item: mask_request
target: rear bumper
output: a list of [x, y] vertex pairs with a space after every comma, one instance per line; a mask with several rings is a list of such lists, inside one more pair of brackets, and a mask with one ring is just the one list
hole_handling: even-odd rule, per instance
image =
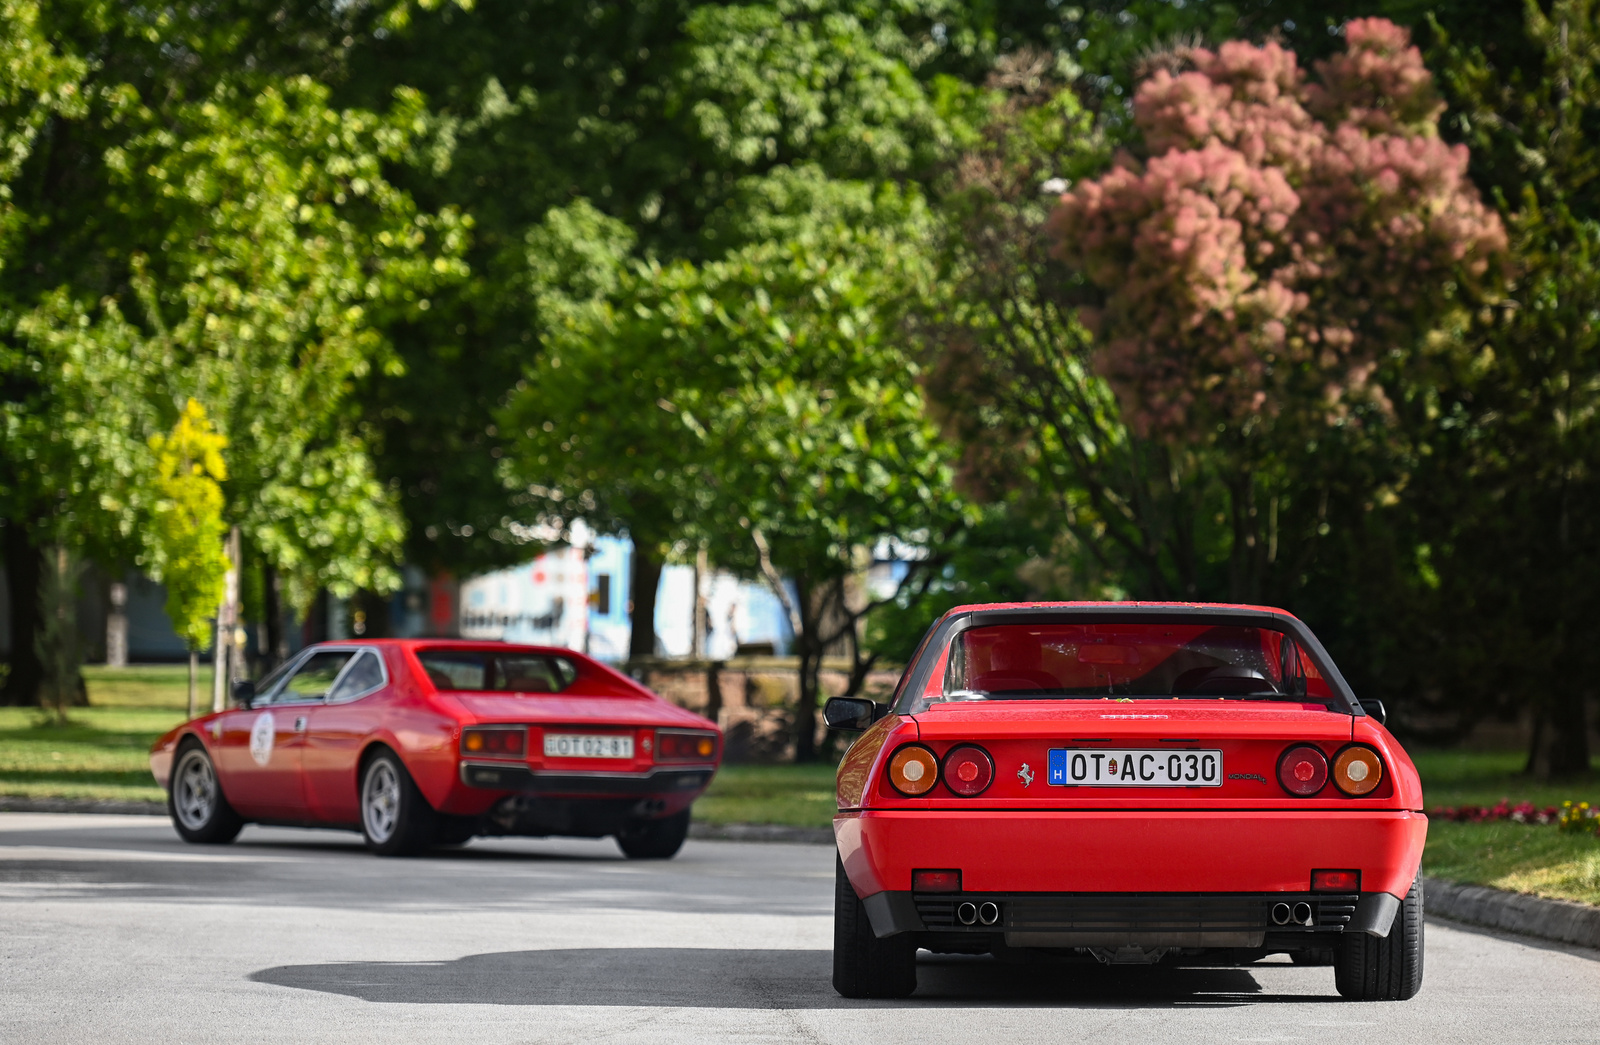
[[1361, 892], [1404, 897], [1417, 873], [1428, 823], [1424, 814], [1401, 811], [1121, 811], [977, 812], [941, 810], [866, 811], [838, 815], [834, 821], [836, 840], [847, 876], [863, 900], [883, 892], [910, 894], [913, 868], [960, 869], [963, 891], [974, 893], [1218, 894], [1307, 892], [1313, 869], [1359, 869]]
[[461, 783], [470, 788], [529, 794], [553, 794], [577, 796], [656, 796], [696, 794], [708, 785], [715, 771], [714, 767], [658, 768], [646, 773], [586, 773], [534, 771], [524, 766], [505, 764], [463, 762], [459, 769]]
[[1386, 937], [1400, 903], [1387, 893], [1348, 894], [1284, 893], [999, 893], [969, 892], [936, 894], [884, 891], [867, 898], [864, 904], [877, 937], [907, 933], [935, 933], [949, 941], [1001, 938], [1007, 947], [1261, 948], [1269, 943], [1288, 950], [1325, 945], [1332, 936], [1351, 931]]

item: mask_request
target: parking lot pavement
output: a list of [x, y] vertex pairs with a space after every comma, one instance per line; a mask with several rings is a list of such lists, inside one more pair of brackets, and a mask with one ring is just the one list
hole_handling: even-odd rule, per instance
[[1429, 924], [1425, 988], [1411, 1003], [1353, 1004], [1337, 999], [1330, 970], [1269, 963], [1226, 969], [1005, 966], [988, 959], [923, 958], [916, 997], [902, 1002], [845, 1002], [829, 986], [833, 857], [828, 847], [692, 840], [672, 862], [624, 861], [611, 841], [495, 840], [409, 861], [367, 856], [356, 835], [250, 827], [232, 847], [186, 847], [160, 818], [0, 813], [0, 1042], [630, 1042], [1050, 1043], [1076, 1041], [1532, 1042], [1600, 1042], [1600, 954]]

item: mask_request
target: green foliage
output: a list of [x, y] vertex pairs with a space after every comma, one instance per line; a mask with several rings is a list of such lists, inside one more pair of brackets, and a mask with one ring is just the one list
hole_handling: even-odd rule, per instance
[[[221, 515], [289, 576], [291, 594], [302, 606], [318, 587], [392, 589], [403, 526], [390, 491], [376, 479], [351, 397], [359, 381], [400, 367], [380, 329], [426, 313], [437, 288], [461, 279], [468, 221], [451, 209], [423, 214], [389, 174], [414, 158], [428, 120], [416, 91], [396, 90], [381, 111], [335, 107], [329, 87], [304, 70], [337, 68], [337, 55], [313, 41], [317, 30], [332, 28], [316, 11], [282, 23], [286, 37], [259, 36], [249, 4], [147, 25], [136, 10], [90, 3], [52, 6], [50, 26], [68, 53], [111, 54], [80, 87], [16, 178], [25, 234], [13, 248], [34, 263], [0, 270], [10, 318], [0, 362], [4, 384], [6, 516], [51, 517], [97, 558], [169, 569], [173, 552], [145, 523], [172, 502], [148, 438], [171, 429], [187, 400], [202, 401], [230, 453]], [[184, 592], [181, 628], [193, 640], [207, 580]], [[144, 61], [172, 71], [157, 85]]]
[[227, 440], [215, 432], [203, 407], [191, 398], [169, 436], [153, 435], [149, 441], [156, 460], [155, 496], [147, 529], [151, 577], [163, 583], [167, 592], [166, 612], [174, 629], [194, 651], [210, 645], [209, 619], [215, 617], [222, 597], [226, 572], [231, 566], [222, 546], [227, 527], [223, 518], [224, 500], [221, 484], [228, 477], [222, 454]]

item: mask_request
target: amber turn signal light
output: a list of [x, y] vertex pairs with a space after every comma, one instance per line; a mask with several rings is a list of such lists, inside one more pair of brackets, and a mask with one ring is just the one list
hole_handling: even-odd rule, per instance
[[1376, 751], [1365, 746], [1353, 745], [1346, 748], [1336, 756], [1333, 766], [1333, 779], [1339, 790], [1350, 796], [1360, 796], [1368, 794], [1377, 788], [1383, 777], [1383, 764]]
[[911, 744], [898, 749], [890, 760], [888, 777], [892, 785], [903, 794], [914, 797], [923, 795], [933, 788], [939, 777], [937, 760], [931, 751], [919, 745]]

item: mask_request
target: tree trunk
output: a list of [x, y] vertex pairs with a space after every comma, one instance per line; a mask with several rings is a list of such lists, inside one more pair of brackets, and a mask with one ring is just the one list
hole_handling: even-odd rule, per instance
[[1263, 550], [1260, 538], [1260, 523], [1253, 475], [1248, 471], [1242, 471], [1227, 482], [1231, 505], [1232, 539], [1230, 553], [1230, 595], [1235, 602], [1254, 603], [1260, 601]]
[[271, 671], [287, 657], [287, 644], [285, 640], [279, 576], [270, 564], [263, 567], [263, 594], [264, 612], [262, 652], [263, 656], [262, 670], [263, 674]]
[[1534, 727], [1525, 772], [1541, 780], [1577, 777], [1589, 773], [1590, 763], [1585, 694], [1574, 686], [1564, 686], [1547, 700], [1536, 706]]
[[645, 541], [635, 539], [631, 566], [630, 593], [628, 609], [631, 626], [629, 660], [653, 657], [656, 652], [656, 635], [654, 622], [658, 588], [663, 566], [662, 561], [654, 546]]
[[708, 659], [706, 669], [707, 703], [705, 717], [714, 723], [720, 724], [720, 716], [723, 705], [720, 677], [722, 663], [714, 659]]
[[795, 740], [795, 762], [800, 763], [814, 761], [817, 755], [816, 738], [816, 708], [822, 650], [817, 643], [817, 616], [810, 587], [802, 577], [795, 577], [796, 609], [801, 621], [801, 631], [795, 636], [796, 652], [798, 659], [798, 697], [795, 714], [794, 734]]
[[3, 549], [10, 603], [10, 664], [4, 687], [0, 692], [0, 704], [12, 706], [31, 706], [37, 704], [44, 668], [36, 649], [42, 564], [41, 553], [31, 540], [25, 524], [17, 519], [7, 519], [3, 529]]

